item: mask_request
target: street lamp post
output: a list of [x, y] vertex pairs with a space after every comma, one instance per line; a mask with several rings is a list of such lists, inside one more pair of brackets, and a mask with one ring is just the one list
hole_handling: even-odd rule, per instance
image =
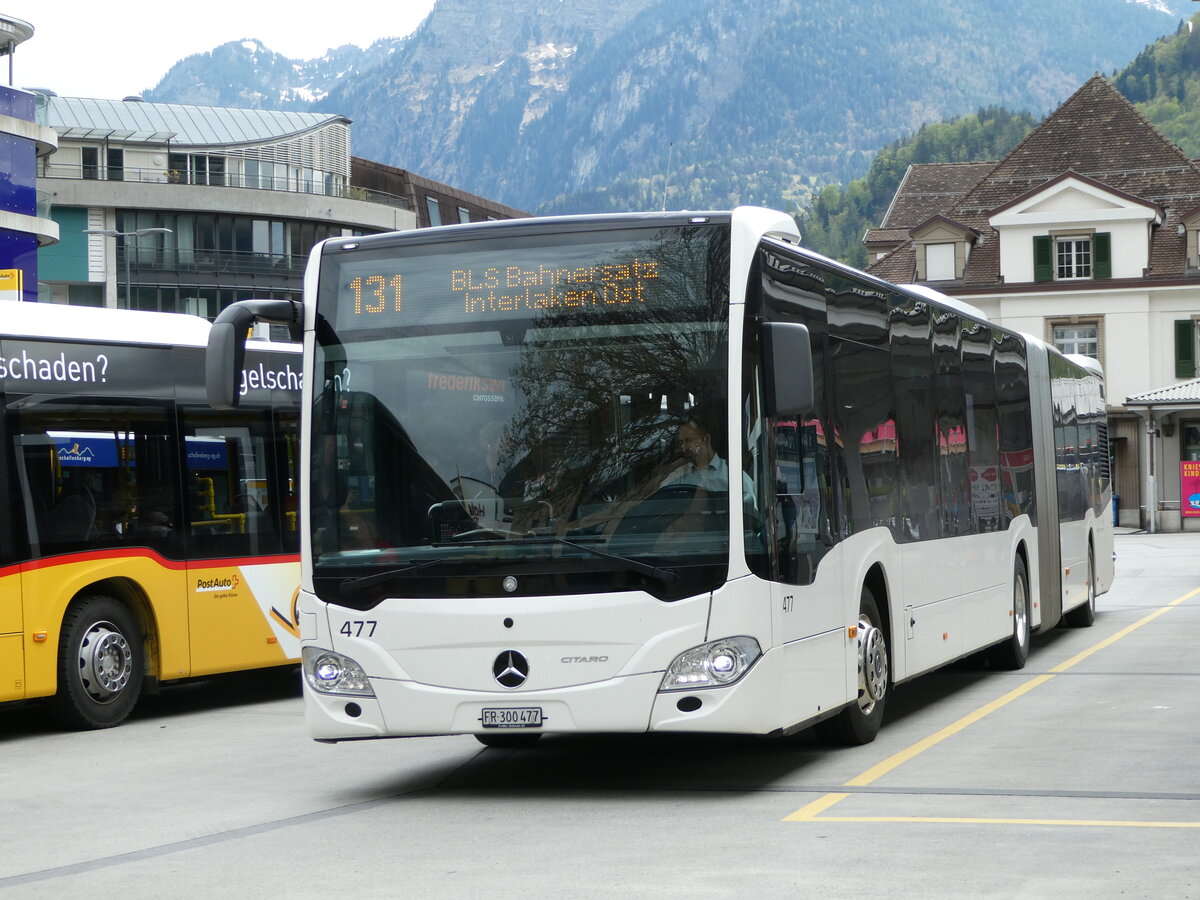
[[154, 227], [125, 232], [112, 229], [84, 229], [83, 234], [92, 234], [122, 239], [121, 247], [124, 251], [124, 262], [127, 308], [132, 309], [132, 288], [130, 268], [130, 256], [128, 242], [128, 237], [137, 237], [157, 233], [169, 234], [173, 233], [172, 229], [161, 227]]

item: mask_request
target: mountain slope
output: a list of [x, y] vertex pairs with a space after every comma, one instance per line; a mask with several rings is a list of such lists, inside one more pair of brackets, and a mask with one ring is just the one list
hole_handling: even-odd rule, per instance
[[367, 50], [341, 48], [319, 61], [276, 60], [236, 43], [179, 63], [146, 99], [181, 101], [202, 91], [222, 103], [303, 107], [297, 86], [319, 97], [311, 107], [353, 118], [355, 154], [414, 170], [521, 208], [555, 211], [646, 208], [668, 206], [698, 208], [745, 202], [798, 206], [813, 188], [863, 174], [875, 149], [924, 125], [992, 104], [1044, 113], [1096, 71], [1111, 71], [1177, 24], [1182, 0], [1159, 0], [1158, 6], [1121, 0], [1002, 0], [989, 4], [966, 4], [956, 0], [692, 0], [490, 0], [440, 0], [422, 26], [407, 39], [380, 41]]

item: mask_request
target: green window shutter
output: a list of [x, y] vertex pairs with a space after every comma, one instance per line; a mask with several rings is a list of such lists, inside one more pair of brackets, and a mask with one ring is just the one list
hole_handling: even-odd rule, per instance
[[1053, 242], [1051, 237], [1047, 235], [1033, 237], [1034, 275], [1035, 282], [1045, 282], [1053, 280]]
[[1190, 379], [1196, 377], [1195, 363], [1196, 331], [1196, 326], [1192, 319], [1175, 320], [1175, 377]]
[[1093, 277], [1098, 279], [1103, 278], [1112, 278], [1111, 251], [1111, 233], [1095, 233], [1092, 241], [1093, 261]]

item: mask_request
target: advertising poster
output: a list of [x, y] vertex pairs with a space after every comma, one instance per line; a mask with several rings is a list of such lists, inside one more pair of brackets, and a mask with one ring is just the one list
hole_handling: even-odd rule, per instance
[[1181, 500], [1181, 517], [1186, 518], [1200, 518], [1200, 461], [1180, 461], [1180, 470]]

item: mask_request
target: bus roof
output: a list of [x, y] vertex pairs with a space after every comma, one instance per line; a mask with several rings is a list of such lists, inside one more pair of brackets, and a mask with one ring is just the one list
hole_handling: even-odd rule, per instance
[[635, 227], [648, 225], [728, 224], [732, 217], [731, 211], [666, 211], [664, 212], [620, 213], [535, 217], [447, 225], [390, 232], [372, 235], [328, 239], [321, 244], [322, 248], [332, 251], [370, 247], [424, 243], [436, 243], [485, 236], [501, 236], [523, 231], [532, 233], [549, 232], [569, 228], [578, 230]]
[[16, 301], [0, 304], [0, 336], [48, 337], [58, 339], [114, 343], [131, 343], [165, 345], [206, 346], [211, 325], [207, 319], [194, 315]]

